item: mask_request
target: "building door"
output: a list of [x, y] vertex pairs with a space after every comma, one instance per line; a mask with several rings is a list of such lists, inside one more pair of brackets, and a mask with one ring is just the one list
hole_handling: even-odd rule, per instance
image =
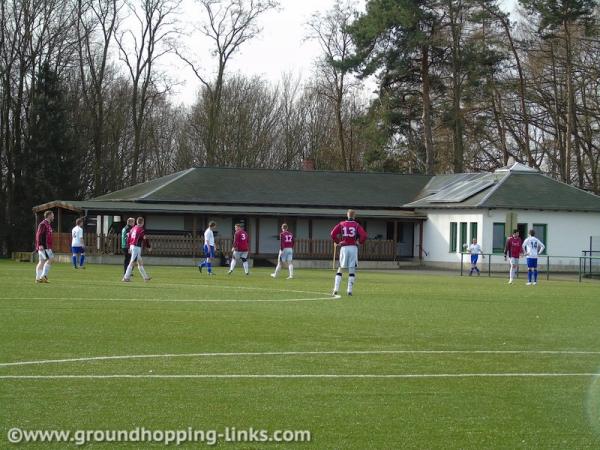
[[389, 240], [395, 240], [396, 244], [396, 256], [399, 258], [414, 258], [414, 223], [410, 222], [387, 222], [387, 234], [386, 238]]

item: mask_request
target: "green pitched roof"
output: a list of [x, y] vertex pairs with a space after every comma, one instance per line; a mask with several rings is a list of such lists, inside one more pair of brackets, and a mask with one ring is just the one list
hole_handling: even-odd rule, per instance
[[[467, 174], [446, 175], [434, 177], [422, 191], [416, 201], [407, 203], [405, 207], [425, 209], [450, 209], [473, 208], [559, 210], [600, 212], [600, 197], [553, 179], [525, 166], [516, 163], [512, 168], [502, 168], [491, 174], [469, 174], [478, 176], [466, 177]], [[459, 194], [454, 198], [461, 201], [440, 201], [439, 198], [451, 199], [458, 190]], [[472, 194], [463, 199], [460, 195], [461, 189]], [[469, 191], [470, 186], [476, 188]]]
[[423, 175], [405, 175], [381, 173], [352, 173], [344, 172], [211, 168], [194, 168], [185, 171], [137, 185], [96, 198], [95, 201], [125, 201], [159, 203], [227, 204], [331, 207], [345, 205], [364, 208], [400, 208], [417, 196], [432, 177]]

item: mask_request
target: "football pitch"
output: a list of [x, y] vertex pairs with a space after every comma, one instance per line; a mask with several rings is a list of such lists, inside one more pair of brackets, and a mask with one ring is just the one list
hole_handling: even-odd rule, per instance
[[[153, 279], [145, 284], [136, 270], [132, 283], [121, 283], [121, 267], [93, 265], [78, 271], [65, 264], [54, 264], [48, 284], [34, 284], [34, 265], [0, 261], [0, 448], [10, 448], [8, 430], [89, 430], [92, 448], [158, 448], [161, 442], [92, 442], [106, 430], [135, 430], [196, 432], [197, 442], [183, 442], [176, 448], [461, 449], [503, 448], [510, 449], [600, 449], [600, 284], [542, 280], [537, 286], [526, 286], [522, 277], [513, 286], [498, 278], [390, 272], [359, 271], [352, 298], [345, 295], [346, 273], [341, 298], [332, 298], [333, 270], [296, 270], [295, 279], [271, 278], [269, 269], [254, 269], [248, 277], [239, 266], [230, 277], [222, 267], [213, 278], [199, 273], [195, 267], [146, 267]], [[34, 448], [76, 448], [76, 441], [26, 444]]]

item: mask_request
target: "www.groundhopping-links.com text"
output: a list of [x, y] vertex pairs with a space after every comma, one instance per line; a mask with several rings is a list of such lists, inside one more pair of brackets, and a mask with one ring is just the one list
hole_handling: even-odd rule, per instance
[[41, 442], [67, 442], [82, 446], [89, 443], [105, 443], [109, 442], [122, 443], [126, 442], [141, 443], [156, 443], [175, 446], [185, 443], [201, 443], [209, 446], [213, 446], [220, 442], [239, 443], [278, 443], [311, 442], [311, 431], [305, 430], [273, 430], [246, 428], [226, 427], [221, 431], [214, 429], [201, 430], [190, 427], [183, 429], [156, 430], [137, 427], [127, 430], [56, 430], [26, 429], [14, 427], [7, 432], [7, 441], [13, 444]]

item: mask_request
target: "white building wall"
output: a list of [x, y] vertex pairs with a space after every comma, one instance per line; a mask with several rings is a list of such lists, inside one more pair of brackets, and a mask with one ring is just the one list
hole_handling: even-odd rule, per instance
[[[470, 229], [470, 225], [473, 221], [477, 223], [477, 239], [482, 245], [485, 253], [491, 246], [491, 230], [490, 232], [489, 245], [483, 240], [483, 214], [481, 211], [475, 212], [472, 210], [430, 210], [426, 211], [419, 211], [427, 214], [428, 218], [424, 223], [423, 244], [423, 248], [427, 255], [423, 254], [424, 262], [456, 262], [460, 263], [461, 258], [460, 253], [460, 222], [467, 222], [467, 243], [471, 242]], [[457, 247], [455, 252], [450, 252], [450, 222], [457, 222]], [[418, 255], [418, 229], [416, 229], [415, 247], [415, 255]]]
[[[468, 237], [467, 242], [471, 241], [470, 230], [470, 222], [478, 222], [478, 241], [482, 246], [484, 253], [492, 253], [493, 247], [493, 223], [506, 223], [508, 212], [516, 214], [515, 223], [527, 224], [527, 230], [531, 229], [533, 224], [547, 224], [547, 253], [551, 258], [552, 265], [578, 265], [582, 250], [589, 248], [589, 236], [600, 234], [600, 213], [541, 211], [528, 210], [520, 211], [496, 210], [481, 210], [477, 212], [470, 210], [429, 210], [423, 211], [428, 217], [424, 225], [424, 233], [423, 246], [428, 255], [423, 257], [425, 262], [460, 262], [460, 222], [468, 222], [467, 231]], [[450, 222], [457, 222], [457, 247], [456, 252], [450, 252]], [[505, 234], [509, 234], [512, 230], [505, 228]], [[414, 243], [418, 246], [418, 240]], [[417, 248], [414, 254], [418, 254]]]
[[[527, 224], [527, 230], [531, 229], [533, 224], [546, 224], [547, 239], [544, 243], [547, 247], [546, 254], [551, 257], [551, 263], [559, 265], [579, 265], [578, 257], [582, 255], [582, 250], [589, 249], [589, 240], [591, 235], [600, 235], [600, 213], [545, 211], [525, 210], [527, 211], [510, 211], [516, 214], [516, 223]], [[492, 210], [484, 215], [485, 227], [489, 235], [489, 244], [486, 248], [491, 248], [492, 242], [492, 230], [494, 222], [505, 222], [509, 210]], [[505, 229], [507, 235], [513, 230]]]

